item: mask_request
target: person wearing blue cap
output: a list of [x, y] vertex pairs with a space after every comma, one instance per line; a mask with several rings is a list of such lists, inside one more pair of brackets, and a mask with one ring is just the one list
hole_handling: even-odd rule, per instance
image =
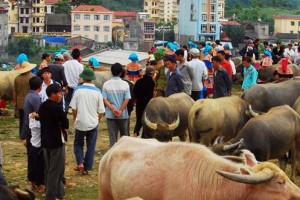
[[137, 63], [139, 61], [138, 56], [136, 53], [131, 53], [128, 59], [131, 60], [131, 64], [130, 62], [127, 66], [126, 64], [127, 76], [128, 80], [129, 80], [135, 83], [137, 80], [141, 78], [142, 74], [141, 75], [142, 69], [141, 64]]
[[91, 57], [89, 60], [89, 64], [88, 62], [89, 67], [93, 69], [95, 71], [99, 71], [100, 65], [100, 64], [96, 58], [95, 57]]
[[24, 61], [28, 61], [28, 58], [26, 54], [22, 53], [18, 55], [16, 59], [17, 65], [15, 67], [16, 70], [20, 69], [22, 64]]
[[263, 69], [265, 69], [269, 67], [273, 64], [272, 55], [271, 49], [267, 49], [264, 53], [264, 54], [261, 65]]

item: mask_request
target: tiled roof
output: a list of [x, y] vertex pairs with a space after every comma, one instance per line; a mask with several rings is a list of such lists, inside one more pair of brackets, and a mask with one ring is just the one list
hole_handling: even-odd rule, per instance
[[114, 15], [117, 17], [136, 17], [137, 15], [137, 13], [135, 12], [121, 11], [114, 11]]
[[91, 12], [89, 11], [104, 12], [111, 12], [111, 11], [104, 7], [99, 5], [80, 5], [78, 6], [73, 9], [72, 8], [72, 12], [81, 11], [87, 11]]
[[224, 26], [228, 25], [231, 26], [240, 26], [241, 24], [235, 21], [220, 21], [220, 24]]
[[289, 19], [300, 20], [300, 15], [277, 15], [279, 16], [275, 16], [274, 19]]
[[55, 4], [60, 0], [45, 0], [45, 4], [47, 5], [48, 4]]

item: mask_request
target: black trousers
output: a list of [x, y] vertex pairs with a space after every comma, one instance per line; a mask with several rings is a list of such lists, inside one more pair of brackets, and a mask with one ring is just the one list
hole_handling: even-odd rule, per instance
[[23, 128], [24, 118], [24, 110], [22, 109], [18, 109], [18, 113], [19, 123], [19, 139], [21, 137], [21, 133]]
[[142, 127], [142, 119], [143, 113], [145, 109], [145, 106], [144, 106], [137, 104], [136, 105], [136, 122], [134, 130], [134, 133], [138, 133], [136, 134], [139, 135], [139, 132]]
[[191, 96], [191, 97], [194, 101], [198, 101], [196, 100], [200, 99], [200, 92], [202, 91], [192, 91]]
[[36, 185], [44, 185], [44, 158], [43, 149], [40, 147], [33, 147], [33, 145], [30, 149], [29, 157], [30, 159], [32, 170], [29, 171], [33, 172], [30, 174], [29, 181], [34, 182], [35, 182]]

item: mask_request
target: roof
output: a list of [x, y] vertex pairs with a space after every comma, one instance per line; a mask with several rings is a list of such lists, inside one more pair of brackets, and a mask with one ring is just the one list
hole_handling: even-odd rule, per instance
[[115, 19], [111, 22], [114, 23], [123, 23], [123, 19]]
[[275, 36], [281, 39], [298, 39], [298, 34], [286, 33], [276, 33]]
[[240, 26], [241, 24], [235, 21], [220, 21], [220, 24], [223, 26], [227, 26], [225, 25], [232, 26]]
[[55, 4], [60, 0], [45, 0], [45, 4], [47, 5], [48, 4]]
[[67, 25], [71, 26], [71, 15], [69, 14], [46, 14], [46, 18], [47, 26], [50, 25], [54, 25], [69, 26]]
[[73, 9], [72, 8], [72, 12], [88, 11], [91, 12], [89, 11], [102, 12], [111, 12], [111, 11], [104, 7], [99, 5], [80, 5], [78, 6]]
[[137, 13], [135, 12], [121, 11], [114, 11], [114, 15], [117, 17], [136, 17], [137, 15]]
[[[131, 53], [133, 53], [132, 51], [118, 50], [108, 50], [110, 51], [106, 51], [83, 58], [83, 62], [88, 62], [88, 61], [92, 56], [97, 58], [97, 59], [99, 62], [111, 65], [117, 62], [118, 62], [122, 65], [126, 65], [130, 63], [131, 62], [128, 58]], [[149, 56], [147, 52], [133, 52], [137, 54], [140, 61], [142, 61], [148, 59]]]
[[275, 16], [274, 19], [289, 19], [300, 20], [300, 15], [277, 15], [279, 16]]
[[69, 51], [74, 51], [72, 50], [77, 49], [81, 50], [85, 48], [88, 48], [82, 45], [76, 45], [71, 47], [70, 47]]

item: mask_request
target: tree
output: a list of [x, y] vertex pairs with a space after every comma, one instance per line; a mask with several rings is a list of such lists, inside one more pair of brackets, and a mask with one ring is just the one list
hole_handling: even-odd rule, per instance
[[242, 27], [238, 26], [224, 26], [224, 31], [231, 40], [233, 46], [235, 47], [239, 46], [237, 45], [242, 42], [245, 35], [245, 31]]
[[41, 47], [39, 47], [37, 43], [34, 41], [33, 37], [20, 37], [14, 41], [10, 41], [8, 44], [7, 50], [9, 54], [16, 55], [17, 55], [21, 53], [24, 53], [29, 56], [27, 57], [32, 57], [39, 56], [39, 55], [41, 51]]
[[71, 5], [70, 1], [66, 0], [59, 0], [54, 6], [54, 10], [56, 14], [70, 14], [71, 12]]

